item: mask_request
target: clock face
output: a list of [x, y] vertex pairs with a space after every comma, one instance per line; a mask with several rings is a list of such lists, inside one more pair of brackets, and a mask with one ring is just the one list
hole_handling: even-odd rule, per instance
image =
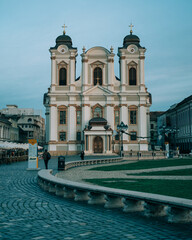
[[60, 45], [57, 50], [62, 54], [66, 53], [68, 51], [68, 47], [64, 45]]
[[130, 50], [131, 53], [134, 53], [135, 51], [134, 47], [133, 49], [132, 47]]
[[135, 53], [138, 49], [137, 46], [133, 45], [129, 45], [127, 49], [131, 54]]

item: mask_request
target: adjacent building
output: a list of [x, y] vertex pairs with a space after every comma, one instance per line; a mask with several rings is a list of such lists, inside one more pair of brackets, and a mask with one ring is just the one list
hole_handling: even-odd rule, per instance
[[4, 116], [6, 115], [0, 114], [0, 141], [9, 141], [10, 139], [11, 126], [11, 122]]
[[159, 144], [163, 146], [165, 143], [169, 143], [170, 147], [170, 149], [175, 150], [178, 148], [180, 151], [180, 153], [190, 153], [192, 149], [192, 95], [183, 100], [177, 104], [175, 104], [167, 111], [158, 118], [158, 127], [159, 135], [161, 136]]
[[45, 121], [43, 117], [41, 115], [41, 111], [28, 108], [23, 109], [18, 107], [17, 105], [7, 105], [7, 108], [0, 110], [1, 114], [0, 123], [0, 139], [4, 141], [18, 142], [27, 143], [29, 138], [30, 139], [36, 139], [38, 140], [38, 144], [42, 146], [45, 144]]
[[[52, 155], [67, 154], [76, 154], [83, 149], [86, 154], [107, 154], [118, 153], [121, 145], [125, 151], [148, 151], [149, 140], [147, 136], [150, 130], [149, 127], [149, 108], [151, 105], [151, 96], [146, 87], [145, 82], [144, 64], [146, 49], [140, 45], [140, 40], [138, 36], [134, 35], [131, 30], [129, 35], [125, 36], [122, 47], [118, 47], [118, 52], [120, 73], [119, 77], [115, 76], [114, 69], [114, 51], [111, 46], [110, 50], [97, 46], [87, 50], [83, 47], [81, 55], [82, 69], [80, 77], [76, 78], [76, 58], [78, 53], [77, 48], [72, 46], [72, 40], [64, 31], [62, 35], [56, 38], [56, 45], [49, 49], [51, 56], [51, 85], [44, 97], [44, 105], [46, 108], [46, 141], [48, 148]], [[118, 125], [122, 122], [128, 126], [127, 134], [118, 135]]]

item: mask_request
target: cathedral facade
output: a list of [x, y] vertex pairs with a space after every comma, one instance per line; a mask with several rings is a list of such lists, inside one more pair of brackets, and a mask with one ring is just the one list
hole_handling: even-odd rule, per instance
[[[80, 77], [76, 78], [76, 66], [77, 48], [73, 47], [71, 38], [64, 31], [62, 35], [57, 37], [55, 47], [50, 48], [51, 60], [51, 84], [44, 96], [44, 105], [46, 109], [46, 140], [48, 149], [52, 155], [69, 154], [69, 155], [76, 154], [83, 150], [87, 154], [106, 154], [119, 153], [122, 149], [126, 152], [131, 151], [148, 151], [149, 121], [149, 108], [151, 104], [151, 96], [145, 85], [144, 67], [145, 53], [146, 49], [140, 45], [140, 39], [135, 35], [133, 35], [131, 30], [129, 35], [124, 38], [123, 46], [118, 48], [118, 52], [120, 72], [120, 78], [116, 77], [114, 71], [114, 56], [113, 47], [109, 50], [103, 47], [97, 46], [87, 50], [83, 47], [81, 56], [82, 60], [82, 69]], [[122, 134], [121, 127], [122, 123], [127, 128]]]

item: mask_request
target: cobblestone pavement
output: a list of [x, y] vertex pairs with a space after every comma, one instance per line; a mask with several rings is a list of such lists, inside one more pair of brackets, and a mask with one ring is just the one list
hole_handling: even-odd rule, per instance
[[[37, 184], [37, 171], [27, 171], [27, 162], [21, 162], [8, 165], [0, 165], [0, 239], [7, 240], [15, 240], [19, 239], [36, 240], [58, 240], [95, 239], [104, 240], [108, 239], [113, 240], [125, 240], [129, 239], [144, 240], [173, 240], [192, 239], [191, 235], [192, 231], [192, 225], [187, 224], [168, 224], [156, 218], [146, 218], [136, 214], [130, 214], [115, 210], [111, 211], [100, 207], [87, 205], [86, 203], [81, 203], [55, 196], [43, 191]], [[56, 170], [56, 165], [52, 159], [49, 166]], [[42, 160], [39, 166], [44, 168]]]

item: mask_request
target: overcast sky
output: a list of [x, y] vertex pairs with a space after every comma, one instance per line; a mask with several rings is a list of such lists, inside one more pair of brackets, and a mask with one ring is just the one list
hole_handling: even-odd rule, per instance
[[[0, 109], [5, 108], [7, 104], [16, 104], [20, 108], [32, 108], [44, 110], [43, 101], [43, 95], [47, 90], [50, 85], [51, 79], [51, 65], [49, 48], [55, 46], [55, 40], [57, 36], [61, 35], [63, 30], [61, 26], [65, 23], [67, 26], [66, 33], [72, 38], [73, 46], [78, 48], [77, 69], [77, 76], [79, 76], [81, 71], [81, 62], [80, 55], [84, 46], [88, 49], [95, 46], [102, 46], [108, 49], [113, 46], [116, 55], [118, 48], [122, 46], [124, 37], [129, 34], [129, 26], [132, 21], [134, 27], [132, 32], [140, 38], [140, 44], [147, 49], [145, 63], [145, 82], [149, 92], [151, 92], [153, 101], [151, 111], [161, 111], [166, 110], [172, 105], [182, 100], [192, 94], [192, 0], [99, 0], [95, 1], [91, 0], [8, 0], [0, 0], [0, 44], [1, 48], [0, 55]], [[115, 75], [119, 76], [118, 58], [115, 56]]]

